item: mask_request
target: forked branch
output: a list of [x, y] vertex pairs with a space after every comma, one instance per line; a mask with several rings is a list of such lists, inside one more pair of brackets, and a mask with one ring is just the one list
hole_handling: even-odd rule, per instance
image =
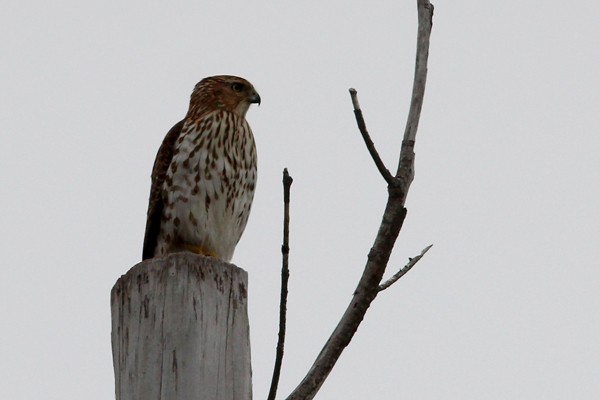
[[351, 96], [359, 128], [375, 164], [388, 184], [388, 199], [379, 229], [373, 245], [368, 255], [366, 266], [350, 303], [341, 319], [305, 377], [289, 396], [287, 400], [312, 400], [331, 371], [345, 348], [350, 342], [370, 305], [379, 292], [380, 284], [392, 251], [406, 215], [405, 203], [409, 187], [414, 175], [414, 146], [423, 99], [425, 87], [430, 34], [432, 25], [433, 5], [427, 0], [417, 0], [419, 25], [418, 31], [415, 75], [410, 109], [400, 155], [400, 160], [397, 175], [393, 177], [382, 162], [367, 132], [368, 132], [360, 111], [356, 91], [351, 90]]

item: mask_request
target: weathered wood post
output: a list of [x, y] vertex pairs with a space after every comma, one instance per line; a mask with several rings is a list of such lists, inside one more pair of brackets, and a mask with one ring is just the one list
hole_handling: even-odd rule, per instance
[[249, 330], [247, 311], [247, 273], [234, 265], [215, 259], [187, 253], [179, 253], [141, 262], [118, 280], [111, 291], [112, 335], [113, 359], [117, 400], [144, 400], [148, 399], [175, 400], [205, 399], [210, 400], [248, 400], [252, 399]]

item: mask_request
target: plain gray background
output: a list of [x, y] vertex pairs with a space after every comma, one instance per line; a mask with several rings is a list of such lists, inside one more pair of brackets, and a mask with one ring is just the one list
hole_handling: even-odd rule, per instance
[[[202, 2], [4, 1], [1, 8], [0, 112], [2, 125], [0, 155], [2, 265], [0, 282], [2, 399], [114, 399], [110, 336], [109, 292], [117, 278], [140, 260], [151, 167], [165, 132], [185, 114], [193, 85], [204, 76], [235, 73], [253, 82], [264, 103], [248, 113], [259, 151], [259, 180], [252, 216], [232, 261], [249, 271], [254, 398], [265, 399], [270, 381], [277, 327], [282, 212], [281, 171], [287, 166], [293, 178], [288, 339], [279, 395], [287, 395], [306, 372], [346, 307], [362, 269], [381, 217], [387, 191], [357, 132], [347, 88], [356, 86], [370, 132], [388, 167], [395, 169], [412, 86], [416, 30], [416, 1], [306, 1], [302, 2], [232, 1], [219, 5]], [[414, 270], [375, 301], [357, 335], [318, 395], [323, 399], [516, 399], [594, 399], [600, 396], [599, 229], [598, 186], [600, 175], [598, 124], [600, 49], [597, 1], [436, 1], [427, 90], [417, 143], [416, 176], [407, 202], [408, 216], [387, 273], [391, 274], [430, 242], [435, 245]]]

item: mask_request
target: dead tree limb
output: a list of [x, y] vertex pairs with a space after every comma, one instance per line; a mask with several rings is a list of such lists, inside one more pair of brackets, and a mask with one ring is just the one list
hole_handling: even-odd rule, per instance
[[354, 109], [354, 112], [357, 124], [366, 146], [374, 162], [385, 181], [390, 185], [393, 184], [394, 178], [390, 172], [385, 166], [379, 155], [371, 138], [368, 132], [360, 106], [358, 101], [357, 92], [354, 88], [350, 88], [349, 90]]
[[385, 282], [379, 285], [378, 291], [382, 291], [386, 289], [392, 285], [406, 274], [429, 250], [433, 245], [430, 245], [424, 248], [420, 254], [412, 258], [409, 258], [409, 262]]
[[289, 222], [290, 218], [289, 214], [290, 192], [290, 188], [293, 180], [286, 167], [283, 172], [284, 207], [283, 243], [281, 248], [282, 256], [281, 286], [280, 303], [280, 314], [278, 340], [276, 351], [276, 356], [271, 384], [267, 400], [274, 400], [276, 395], [281, 369], [284, 352], [284, 348], [286, 327], [286, 318], [289, 272]]
[[428, 0], [417, 0], [418, 6], [418, 23], [417, 50], [411, 102], [404, 134], [396, 178], [399, 179], [404, 197], [402, 203], [404, 206], [408, 191], [414, 177], [414, 148], [424, 97], [427, 75], [427, 65], [428, 61], [430, 37], [432, 26], [434, 7]]
[[[433, 5], [427, 0], [417, 0], [419, 25], [418, 32], [415, 73], [411, 103], [402, 145], [398, 170], [396, 176], [390, 179], [386, 173], [387, 169], [377, 154], [371, 140], [367, 141], [368, 136], [362, 135], [378, 168], [388, 183], [388, 199], [379, 229], [373, 245], [368, 255], [366, 266], [351, 301], [344, 314], [307, 374], [293, 392], [288, 396], [288, 400], [308, 400], [313, 398], [333, 368], [344, 349], [350, 342], [371, 303], [375, 299], [392, 250], [406, 215], [405, 203], [408, 191], [414, 175], [414, 146], [423, 100], [427, 71], [427, 63], [433, 12]], [[351, 94], [356, 116], [362, 117], [362, 113], [356, 113], [359, 108], [356, 91], [351, 90]], [[362, 127], [359, 121], [360, 133], [367, 132], [365, 123]]]

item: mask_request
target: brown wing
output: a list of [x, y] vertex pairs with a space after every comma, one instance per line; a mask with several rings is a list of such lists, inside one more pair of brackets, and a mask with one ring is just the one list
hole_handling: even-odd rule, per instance
[[184, 119], [172, 127], [165, 137], [160, 147], [155, 160], [152, 172], [151, 179], [152, 180], [147, 215], [147, 220], [143, 248], [143, 254], [142, 259], [145, 260], [153, 257], [155, 250], [159, 233], [164, 204], [162, 196], [162, 187], [170, 164], [172, 160], [175, 143], [180, 134], [184, 124]]

